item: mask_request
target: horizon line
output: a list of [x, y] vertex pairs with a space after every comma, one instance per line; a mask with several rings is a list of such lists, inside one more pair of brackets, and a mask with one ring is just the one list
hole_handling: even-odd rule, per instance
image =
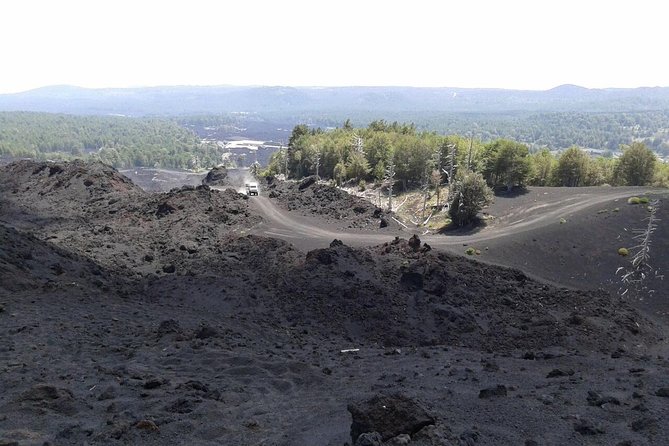
[[50, 84], [18, 91], [4, 93], [0, 93], [0, 95], [15, 95], [53, 88], [68, 88], [93, 91], [98, 90], [132, 90], [147, 89], [170, 88], [216, 88], [220, 87], [243, 88], [268, 88], [323, 89], [354, 88], [382, 88], [437, 89], [470, 90], [524, 91], [541, 92], [545, 92], [565, 87], [576, 88], [586, 90], [628, 90], [662, 88], [668, 88], [668, 86], [654, 85], [656, 86], [644, 85], [633, 87], [599, 87], [593, 88], [571, 83], [563, 83], [550, 88], [541, 89], [525, 88], [485, 87], [432, 86], [392, 85], [293, 85], [271, 84], [171, 84], [149, 85], [127, 86], [117, 87], [113, 86], [95, 87], [88, 87], [71, 84]]

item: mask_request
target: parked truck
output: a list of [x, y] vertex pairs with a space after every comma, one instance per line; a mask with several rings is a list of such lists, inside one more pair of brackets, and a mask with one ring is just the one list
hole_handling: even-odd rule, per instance
[[252, 183], [246, 183], [245, 188], [246, 186], [246, 195], [249, 196], [258, 196], [258, 184], [254, 182], [250, 182]]

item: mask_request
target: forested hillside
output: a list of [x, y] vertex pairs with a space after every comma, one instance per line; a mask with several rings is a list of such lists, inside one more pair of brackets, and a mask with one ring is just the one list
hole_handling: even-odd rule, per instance
[[669, 156], [669, 110], [661, 111], [589, 113], [577, 112], [491, 114], [455, 114], [431, 116], [424, 119], [417, 119], [412, 122], [421, 122], [420, 129], [447, 134], [473, 134], [478, 138], [488, 141], [499, 138], [509, 138], [528, 144], [532, 150], [545, 147], [555, 150], [565, 149], [575, 145], [584, 148], [614, 152], [619, 150], [621, 145], [630, 144], [635, 141], [641, 141], [663, 156]]
[[[641, 143], [662, 156], [669, 155], [669, 111], [625, 113], [578, 113], [574, 112], [506, 115], [468, 114], [437, 116], [417, 116], [416, 124], [392, 124], [382, 118], [359, 124], [360, 116], [347, 120], [345, 125], [323, 117], [310, 120], [310, 125], [289, 126], [289, 122], [268, 121], [255, 114], [229, 114], [186, 116], [176, 118], [137, 118], [114, 116], [81, 116], [27, 112], [0, 112], [0, 158], [67, 159], [77, 157], [93, 157], [120, 168], [140, 166], [178, 168], [207, 168], [221, 163], [222, 150], [214, 143], [201, 143], [204, 138], [223, 140], [246, 138], [278, 141], [287, 145], [293, 127], [305, 133], [304, 141], [299, 143], [293, 130], [290, 166], [293, 177], [314, 173], [313, 159], [316, 150], [321, 151], [320, 174], [344, 181], [354, 178], [381, 179], [391, 152], [395, 158], [398, 177], [405, 183], [421, 183], [426, 163], [438, 150], [442, 158], [447, 155], [446, 145], [455, 143], [461, 166], [471, 143], [472, 149], [467, 165], [481, 163], [478, 155], [484, 146], [500, 139], [512, 140], [524, 145], [533, 159], [546, 150], [565, 150], [573, 146], [588, 149], [599, 149], [605, 158], [598, 162], [602, 167], [619, 155], [621, 147]], [[364, 157], [350, 153], [354, 133], [364, 141]], [[614, 182], [610, 175], [612, 170], [609, 165], [606, 173], [591, 174], [589, 183]], [[277, 159], [283, 154], [275, 154], [274, 171], [278, 169]], [[323, 130], [316, 126], [317, 122], [324, 123]]]
[[667, 186], [669, 182], [667, 165], [658, 160], [656, 154], [640, 141], [623, 146], [618, 159], [611, 156], [592, 158], [581, 148], [573, 146], [556, 156], [546, 149], [531, 153], [527, 145], [510, 139], [496, 139], [488, 142], [460, 136], [445, 136], [432, 132], [420, 132], [413, 125], [375, 121], [365, 128], [355, 128], [347, 121], [342, 127], [327, 131], [299, 125], [294, 128], [287, 149], [275, 153], [267, 170], [267, 174], [284, 174], [294, 178], [316, 175], [340, 183], [364, 183], [370, 181], [400, 183], [404, 189], [433, 187], [453, 179], [462, 171], [479, 172], [490, 186], [508, 188], [520, 185], [586, 186], [607, 184], [616, 185], [648, 185]]
[[290, 134], [288, 130], [303, 122], [313, 128], [333, 128], [341, 126], [348, 118], [354, 126], [365, 127], [374, 121], [383, 120], [390, 122], [412, 122], [419, 131], [435, 132], [446, 135], [454, 134], [470, 136], [486, 141], [502, 138], [512, 139], [527, 144], [532, 152], [546, 147], [552, 150], [563, 150], [575, 145], [587, 149], [616, 152], [623, 145], [628, 145], [636, 141], [642, 142], [662, 156], [669, 156], [669, 110], [662, 111], [588, 113], [582, 112], [571, 112], [531, 113], [525, 112], [503, 113], [444, 113], [416, 111], [398, 113], [382, 112], [347, 112], [286, 115], [266, 113], [236, 114], [219, 114], [178, 117], [177, 122], [189, 128], [196, 129], [202, 137], [214, 135], [223, 136], [240, 136], [285, 142]]
[[[0, 140], [0, 156], [9, 153], [39, 158], [88, 153], [104, 148], [113, 148], [116, 152], [103, 150], [99, 155], [116, 166], [151, 165], [186, 167], [199, 164], [205, 166], [220, 159], [207, 147], [200, 147], [192, 134], [196, 132], [200, 139], [254, 139], [286, 143], [293, 126], [304, 123], [313, 128], [336, 128], [348, 118], [358, 128], [379, 120], [414, 123], [418, 131], [436, 132], [443, 135], [458, 134], [488, 142], [502, 137], [526, 144], [531, 152], [547, 148], [551, 150], [565, 150], [573, 145], [592, 150], [617, 152], [620, 146], [640, 141], [662, 156], [669, 156], [669, 88], [589, 89], [571, 85], [566, 85], [544, 91], [485, 89], [387, 87], [242, 87], [230, 86], [109, 89], [89, 89], [67, 86], [47, 87], [21, 93], [0, 95], [0, 110], [64, 113], [88, 116], [117, 115], [147, 117], [132, 121], [122, 118], [76, 118], [75, 130], [64, 117], [52, 118], [34, 114], [3, 115], [2, 129], [9, 126], [25, 129], [28, 120], [35, 118], [39, 129], [21, 130], [22, 137], [5, 131]], [[128, 131], [114, 131], [120, 125]]]
[[11, 158], [26, 157], [36, 159], [66, 159], [86, 156], [101, 160], [116, 167], [153, 166], [180, 168], [193, 168], [199, 165], [210, 166], [220, 162], [220, 156], [214, 147], [200, 144], [199, 138], [193, 133], [174, 122], [166, 119], [86, 116], [24, 112], [0, 112], [0, 157]]

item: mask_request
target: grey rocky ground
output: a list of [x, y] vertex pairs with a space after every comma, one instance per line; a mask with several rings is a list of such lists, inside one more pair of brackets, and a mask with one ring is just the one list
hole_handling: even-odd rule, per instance
[[110, 168], [95, 164], [47, 164], [23, 162], [0, 168], [0, 442], [23, 444], [151, 444], [332, 445], [353, 444], [350, 407], [361, 407], [370, 398], [399, 394], [417, 404], [435, 423], [385, 438], [386, 444], [453, 445], [547, 444], [668, 444], [665, 423], [669, 410], [665, 325], [640, 313], [630, 302], [603, 291], [576, 291], [536, 282], [522, 272], [483, 264], [442, 252], [407, 236], [364, 248], [353, 248], [334, 240], [328, 247], [302, 253], [287, 242], [248, 234], [263, 218], [240, 193], [191, 186], [160, 194], [146, 193]]

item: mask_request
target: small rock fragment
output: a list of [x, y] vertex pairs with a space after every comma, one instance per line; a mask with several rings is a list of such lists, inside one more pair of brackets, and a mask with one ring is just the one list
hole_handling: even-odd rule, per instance
[[601, 427], [597, 426], [592, 422], [585, 419], [581, 419], [574, 424], [574, 430], [580, 434], [586, 436], [591, 436], [606, 433]]
[[410, 248], [411, 247], [413, 251], [418, 251], [420, 248], [421, 243], [420, 238], [416, 235], [415, 234], [408, 240], [408, 244]]
[[571, 369], [565, 370], [558, 369], [554, 369], [548, 373], [546, 377], [547, 378], [564, 377], [569, 376], [573, 376], [575, 372]]
[[218, 331], [214, 328], [208, 325], [202, 325], [195, 333], [195, 337], [199, 339], [205, 339], [217, 336], [218, 335]]
[[636, 432], [647, 429], [655, 425], [655, 420], [652, 419], [647, 417], [643, 417], [634, 421], [630, 424], [631, 429], [635, 432]]
[[383, 444], [385, 446], [402, 446], [409, 445], [411, 442], [411, 437], [407, 434], [401, 434], [397, 436], [392, 438]]
[[146, 389], [154, 389], [159, 387], [162, 386], [163, 383], [164, 382], [158, 379], [150, 379], [145, 382], [143, 386]]
[[656, 396], [661, 397], [669, 398], [669, 387], [665, 387], [657, 390], [655, 394]]
[[151, 431], [158, 431], [159, 429], [157, 425], [153, 421], [149, 420], [141, 420], [135, 424], [135, 428], [140, 429]]
[[481, 399], [486, 399], [498, 397], [503, 397], [507, 396], [507, 390], [506, 386], [502, 385], [498, 385], [496, 386], [487, 388], [480, 390], [479, 397]]
[[602, 406], [606, 404], [620, 405], [620, 401], [616, 398], [612, 396], [604, 396], [594, 391], [588, 391], [587, 403], [591, 406]]
[[354, 446], [382, 446], [383, 442], [382, 436], [377, 432], [371, 432], [369, 433], [362, 433], [357, 439], [354, 444]]

